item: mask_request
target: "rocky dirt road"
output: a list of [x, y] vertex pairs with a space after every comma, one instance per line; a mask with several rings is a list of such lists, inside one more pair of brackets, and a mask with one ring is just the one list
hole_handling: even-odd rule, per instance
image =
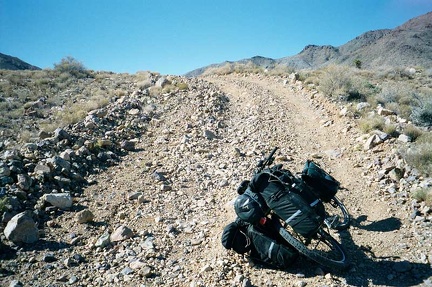
[[[1, 266], [15, 272], [2, 279], [5, 286], [16, 279], [25, 286], [225, 286], [431, 286], [432, 271], [430, 265], [431, 240], [428, 222], [413, 222], [410, 218], [410, 204], [381, 194], [370, 168], [376, 160], [393, 148], [385, 145], [378, 151], [363, 151], [361, 136], [352, 120], [339, 114], [341, 108], [325, 99], [318, 93], [308, 90], [300, 83], [277, 77], [257, 75], [237, 76], [231, 75], [189, 80], [189, 91], [160, 95], [154, 104], [155, 114], [139, 141], [136, 150], [123, 157], [119, 164], [89, 177], [90, 184], [75, 200], [76, 207], [73, 211], [59, 212], [47, 225], [43, 243], [36, 248], [22, 248], [14, 257], [4, 261]], [[345, 188], [339, 194], [353, 216], [352, 228], [340, 234], [340, 238], [352, 262], [352, 266], [345, 272], [332, 272], [302, 257], [289, 270], [281, 271], [255, 266], [245, 258], [224, 249], [220, 242], [221, 229], [235, 218], [232, 203], [236, 196], [236, 187], [244, 179], [249, 178], [256, 162], [275, 146], [279, 147], [277, 161], [293, 171], [301, 171], [305, 160], [313, 158], [342, 183]], [[76, 211], [89, 209], [96, 216], [92, 223], [78, 224], [75, 218]]]

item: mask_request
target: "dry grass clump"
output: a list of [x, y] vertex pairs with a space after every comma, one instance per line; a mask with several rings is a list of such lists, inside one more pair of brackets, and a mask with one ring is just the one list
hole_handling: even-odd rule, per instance
[[352, 76], [353, 74], [350, 68], [346, 66], [330, 65], [322, 69], [319, 76], [319, 84], [318, 88], [325, 96], [333, 97], [347, 94], [351, 90], [352, 86]]
[[417, 138], [416, 142], [410, 147], [405, 151], [405, 158], [408, 164], [418, 169], [422, 172], [429, 175], [432, 174], [432, 132], [425, 132]]
[[381, 91], [377, 94], [375, 98], [377, 103], [388, 109], [393, 111], [400, 116], [405, 118], [409, 118], [411, 114], [412, 110], [413, 102], [414, 104], [416, 90], [412, 87], [406, 83], [392, 82], [386, 82], [381, 87]]
[[385, 120], [381, 117], [376, 114], [373, 114], [373, 115], [363, 118], [359, 120], [359, 128], [363, 131], [361, 132], [367, 133], [373, 130], [378, 130], [383, 131], [385, 126]]
[[285, 66], [277, 66], [272, 69], [271, 69], [266, 73], [272, 76], [284, 76], [289, 75], [295, 72], [295, 71], [293, 68]]
[[414, 125], [412, 124], [408, 124], [410, 125], [405, 126], [403, 130], [403, 134], [404, 134], [411, 138], [412, 141], [417, 141], [415, 140], [423, 134], [423, 131]]
[[189, 88], [188, 84], [183, 82], [178, 82], [180, 83], [176, 83], [178, 84], [176, 85], [179, 90], [181, 91], [185, 91], [189, 89]]
[[229, 63], [225, 63], [224, 65], [215, 67], [211, 67], [206, 70], [203, 74], [203, 76], [212, 75], [216, 74], [217, 75], [226, 75], [230, 74], [234, 72], [234, 67]]
[[413, 198], [419, 202], [423, 202], [428, 206], [432, 206], [432, 188], [420, 188], [412, 193], [412, 198]]
[[252, 63], [241, 64], [241, 63], [226, 62], [222, 65], [211, 67], [205, 70], [205, 71], [202, 76], [213, 75], [227, 75], [235, 73], [240, 74], [247, 73], [251, 74], [268, 73], [276, 73], [276, 74], [281, 72], [281, 69], [276, 70], [270, 69], [269, 71], [265, 71], [265, 69], [256, 65]]

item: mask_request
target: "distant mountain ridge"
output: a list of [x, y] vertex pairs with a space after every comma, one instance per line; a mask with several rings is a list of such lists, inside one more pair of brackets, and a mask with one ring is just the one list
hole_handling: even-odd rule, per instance
[[0, 69], [9, 70], [40, 70], [40, 68], [27, 63], [23, 61], [16, 57], [11, 56], [0, 53]]
[[194, 70], [186, 74], [186, 76], [197, 76], [202, 74], [210, 68], [216, 68], [220, 67], [246, 65], [269, 69], [277, 67], [289, 67], [297, 70], [304, 69], [315, 69], [331, 64], [335, 64], [354, 65], [354, 61], [360, 61], [362, 68], [371, 69], [413, 66], [420, 66], [426, 68], [432, 68], [432, 12], [430, 12], [412, 19], [393, 29], [384, 29], [366, 32], [348, 42], [342, 46], [336, 47], [329, 45], [322, 46], [312, 45], [308, 45], [297, 55], [274, 59], [257, 56], [239, 61], [225, 62], [218, 64], [214, 64]]

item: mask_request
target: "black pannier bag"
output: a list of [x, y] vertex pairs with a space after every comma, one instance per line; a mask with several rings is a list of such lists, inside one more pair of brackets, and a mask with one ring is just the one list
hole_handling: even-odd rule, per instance
[[251, 239], [252, 246], [250, 256], [254, 262], [271, 267], [281, 269], [285, 269], [294, 263], [298, 257], [299, 254], [297, 250], [292, 247], [286, 245], [280, 244], [279, 234], [274, 229], [275, 224], [270, 222], [272, 219], [268, 218], [268, 220], [264, 225], [250, 225], [248, 228], [248, 235]]
[[250, 224], [255, 224], [259, 223], [260, 219], [266, 216], [269, 211], [268, 207], [267, 207], [266, 203], [261, 194], [252, 192], [248, 187], [243, 193], [238, 196], [234, 203], [234, 208], [237, 215], [241, 220]]
[[251, 190], [262, 195], [265, 200], [268, 207], [279, 217], [294, 229], [294, 231], [307, 238], [315, 235], [318, 229], [323, 223], [325, 216], [325, 212], [323, 204], [307, 186], [299, 179], [293, 177], [289, 171], [275, 170], [266, 170], [256, 175], [252, 180], [250, 184]]
[[298, 251], [291, 247], [279, 243], [279, 236], [275, 227], [274, 223], [270, 223], [272, 219], [267, 218], [268, 221], [262, 225], [259, 224], [255, 225], [248, 224], [237, 218], [236, 221], [229, 224], [224, 228], [222, 235], [222, 245], [226, 248], [234, 251], [240, 254], [244, 254], [250, 251], [249, 255], [253, 262], [275, 268], [285, 269], [297, 259], [298, 255]]
[[239, 219], [227, 225], [224, 229], [221, 238], [222, 245], [227, 249], [232, 249], [237, 253], [242, 254], [247, 252], [251, 250], [252, 244], [251, 246], [251, 241], [247, 233], [248, 224], [246, 224]]
[[317, 164], [311, 160], [307, 160], [305, 164], [304, 168], [302, 172], [302, 179], [311, 189], [320, 198], [325, 202], [329, 202], [335, 195], [339, 189], [340, 183], [334, 178], [325, 171]]

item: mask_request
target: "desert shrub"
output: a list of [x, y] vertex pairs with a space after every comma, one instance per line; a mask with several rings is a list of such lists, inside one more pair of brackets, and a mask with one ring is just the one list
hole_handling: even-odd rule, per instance
[[177, 84], [178, 89], [181, 91], [189, 90], [187, 89], [189, 88], [187, 83], [181, 82]]
[[88, 112], [99, 108], [105, 106], [109, 103], [109, 97], [107, 97], [103, 94], [99, 93], [95, 93], [93, 96], [87, 99], [85, 97], [82, 99], [73, 103], [68, 103], [64, 106], [68, 107], [58, 111], [55, 115], [55, 121], [58, 126], [63, 126], [76, 123], [85, 118]]
[[150, 86], [149, 92], [150, 96], [155, 97], [162, 93], [162, 88], [160, 87], [152, 86], [151, 88]]
[[399, 131], [398, 133], [397, 128], [395, 124], [385, 124], [382, 131], [389, 135], [393, 137], [398, 137], [399, 135]]
[[403, 133], [411, 138], [412, 141], [417, 141], [415, 140], [423, 134], [423, 132], [419, 128], [414, 125], [410, 124], [411, 125], [408, 125], [404, 128]]
[[324, 95], [329, 96], [334, 96], [345, 95], [351, 90], [352, 86], [352, 74], [348, 67], [332, 65], [325, 68], [320, 76], [319, 81], [319, 89]]
[[115, 89], [112, 94], [117, 97], [122, 97], [127, 95], [127, 91], [122, 89]]
[[409, 69], [399, 67], [393, 68], [395, 67], [390, 67], [392, 68], [384, 69], [379, 71], [379, 75], [381, 79], [393, 80], [395, 81], [408, 80], [413, 79], [414, 75]]
[[414, 144], [406, 150], [405, 155], [405, 159], [407, 163], [424, 173], [429, 174], [432, 172], [432, 133], [428, 132], [429, 133], [424, 133], [420, 136], [419, 136]]
[[418, 106], [413, 107], [411, 117], [414, 123], [415, 123], [422, 126], [432, 126], [432, 95], [427, 95], [429, 96], [417, 97]]
[[357, 72], [357, 74], [356, 75], [352, 77], [352, 86], [349, 92], [349, 96], [352, 98], [347, 100], [360, 101], [369, 101], [370, 98], [375, 96], [379, 91], [380, 90], [377, 86], [377, 85], [370, 82], [369, 79], [372, 76], [368, 73], [364, 72], [363, 73]]
[[415, 89], [409, 85], [405, 83], [392, 82], [383, 84], [381, 91], [377, 94], [376, 99], [377, 103], [388, 109], [392, 110], [397, 114], [405, 118], [409, 118], [411, 114], [412, 110], [412, 106], [417, 93]]
[[349, 91], [348, 91], [345, 100], [351, 102], [351, 101], [358, 102], [365, 102], [366, 100], [366, 96], [358, 91], [359, 90], [351, 90]]
[[361, 60], [357, 59], [354, 61], [354, 63], [355, 67], [359, 69], [361, 69], [362, 65], [362, 64]]
[[26, 130], [24, 130], [19, 133], [19, 137], [20, 141], [26, 143], [31, 141], [32, 137], [36, 136], [35, 135], [35, 133], [30, 132], [32, 131]]
[[381, 117], [377, 115], [373, 115], [365, 118], [362, 118], [359, 122], [359, 126], [361, 130], [365, 133], [372, 131], [377, 129], [382, 131], [384, 129], [385, 125], [385, 120]]
[[203, 74], [203, 76], [208, 75], [214, 75], [212, 74], [221, 75], [226, 75], [230, 74], [234, 72], [234, 68], [232, 64], [228, 63], [226, 63], [221, 66], [211, 67], [206, 70]]
[[420, 188], [412, 193], [411, 195], [413, 199], [415, 199], [419, 202], [426, 202], [424, 203], [428, 206], [431, 206], [432, 204], [432, 189], [430, 188]]
[[20, 86], [23, 82], [23, 78], [24, 78], [22, 74], [16, 73], [9, 73], [11, 74], [7, 74], [5, 78], [9, 83], [10, 85], [15, 86]]
[[274, 68], [269, 70], [268, 74], [270, 75], [277, 76], [288, 75], [295, 72], [294, 68], [288, 66], [284, 66], [280, 65], [279, 66], [275, 66]]
[[169, 84], [165, 85], [162, 89], [162, 93], [170, 93], [176, 90], [175, 86], [171, 84]]
[[395, 83], [387, 83], [383, 84], [380, 92], [377, 96], [377, 101], [385, 107], [388, 103], [406, 103], [411, 101], [413, 94], [413, 89], [407, 85], [402, 83]]
[[89, 76], [90, 74], [82, 63], [75, 59], [75, 58], [69, 56], [65, 58], [64, 58], [59, 62], [61, 63], [54, 64], [54, 70], [58, 72], [60, 74], [67, 73], [77, 78], [84, 78]]
[[144, 79], [146, 80], [142, 80], [136, 83], [137, 88], [141, 90], [147, 89], [148, 88], [152, 86], [153, 85], [150, 79]]
[[394, 102], [386, 104], [386, 108], [394, 112], [398, 115], [403, 118], [409, 119], [412, 112], [412, 106], [409, 104], [397, 103]]

